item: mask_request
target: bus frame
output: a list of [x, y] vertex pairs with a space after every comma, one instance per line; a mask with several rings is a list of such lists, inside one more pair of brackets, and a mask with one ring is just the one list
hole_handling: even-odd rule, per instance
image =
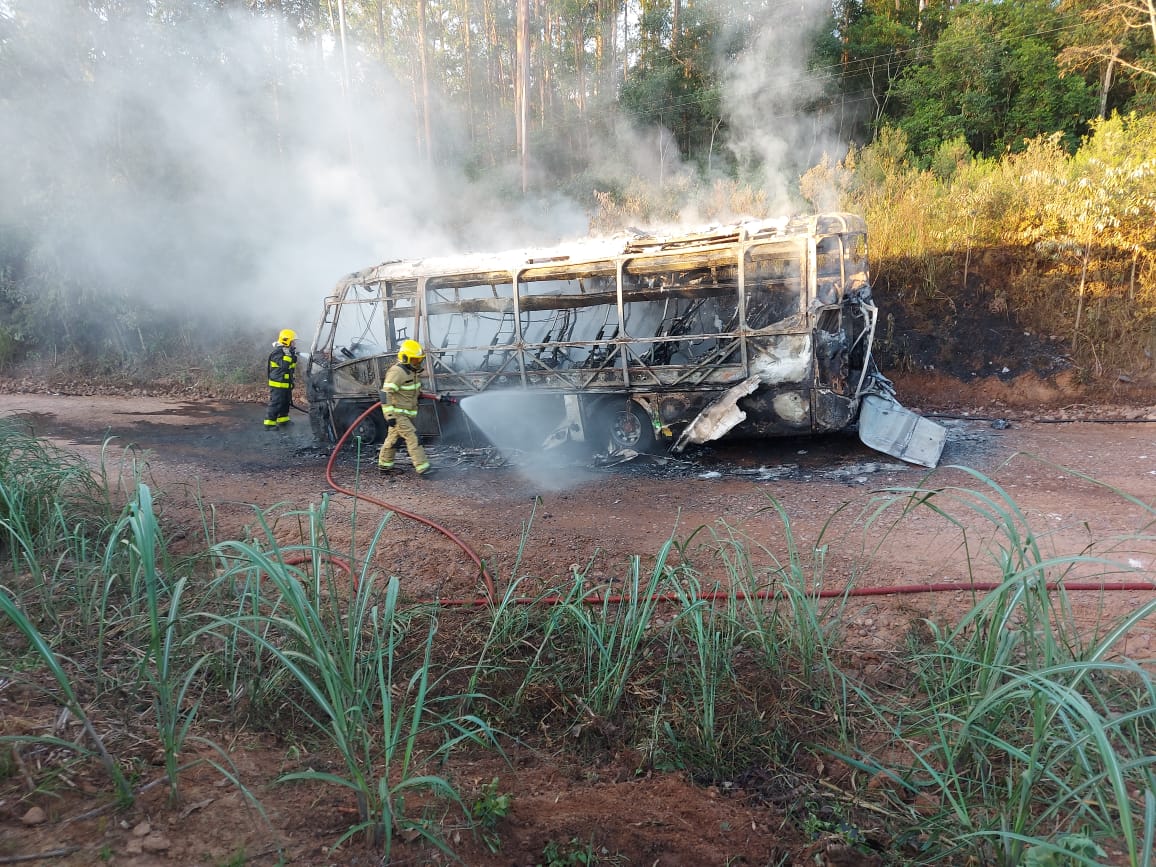
[[[674, 451], [727, 436], [772, 437], [834, 432], [856, 427], [867, 446], [929, 468], [938, 462], [947, 434], [942, 427], [901, 407], [871, 355], [878, 313], [870, 293], [865, 221], [853, 214], [831, 213], [730, 224], [692, 232], [648, 233], [579, 241], [548, 248], [388, 262], [346, 276], [328, 295], [304, 370], [312, 427], [320, 441], [335, 443], [377, 399], [381, 382], [402, 340], [416, 338], [427, 350], [425, 384], [429, 391], [454, 397], [460, 405], [421, 404], [418, 432], [449, 435], [470, 427], [460, 403], [473, 399], [514, 400], [506, 432], [531, 449], [579, 439], [616, 451], [648, 451], [662, 444]], [[353, 434], [371, 445], [385, 436], [384, 418], [374, 412], [363, 418]]]

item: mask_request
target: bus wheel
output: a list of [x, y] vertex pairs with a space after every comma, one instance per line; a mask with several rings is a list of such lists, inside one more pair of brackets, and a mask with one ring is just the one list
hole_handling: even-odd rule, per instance
[[[383, 442], [386, 434], [385, 421], [380, 409], [376, 409], [359, 422], [355, 429], [351, 431], [347, 440], [347, 444], [356, 447], [356, 439], [360, 436], [363, 446], [376, 445]], [[351, 427], [365, 410], [366, 406], [345, 406], [337, 409], [335, 413], [338, 438]]]
[[649, 416], [641, 406], [632, 400], [621, 401], [615, 400], [602, 404], [599, 411], [598, 418], [613, 451], [630, 450], [645, 452], [654, 446], [654, 433]]

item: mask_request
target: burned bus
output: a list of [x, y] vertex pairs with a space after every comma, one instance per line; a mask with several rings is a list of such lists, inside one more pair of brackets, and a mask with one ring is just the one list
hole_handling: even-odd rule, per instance
[[458, 399], [458, 405], [422, 404], [417, 423], [420, 432], [433, 435], [470, 427], [471, 404], [510, 401], [507, 428], [532, 448], [578, 440], [613, 450], [683, 449], [723, 437], [779, 437], [856, 429], [866, 445], [916, 464], [936, 466], [946, 438], [944, 428], [901, 407], [871, 357], [878, 312], [870, 293], [865, 222], [853, 214], [832, 213], [741, 223], [690, 232], [644, 234], [578, 241], [551, 248], [386, 262], [345, 277], [329, 295], [304, 369], [311, 422], [318, 439], [335, 443], [354, 423], [364, 445], [380, 441], [386, 431], [380, 412], [358, 420], [371, 405], [402, 340], [416, 338], [426, 348], [426, 389]]

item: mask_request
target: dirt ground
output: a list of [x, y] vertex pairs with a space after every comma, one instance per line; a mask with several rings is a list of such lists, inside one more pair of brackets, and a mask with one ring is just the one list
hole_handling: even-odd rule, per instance
[[[499, 593], [515, 578], [559, 583], [577, 570], [594, 583], [619, 575], [632, 555], [653, 556], [668, 538], [691, 539], [687, 550], [707, 576], [725, 574], [714, 555], [720, 541], [738, 537], [765, 549], [764, 558], [784, 553], [784, 529], [773, 505], [781, 505], [799, 549], [828, 587], [875, 587], [969, 580], [958, 531], [926, 509], [900, 518], [895, 508], [871, 522], [872, 509], [894, 489], [922, 486], [979, 490], [1013, 499], [1043, 550], [1068, 555], [1092, 547], [1119, 560], [1132, 572], [1114, 577], [1139, 582], [1156, 575], [1156, 551], [1132, 537], [1151, 524], [1156, 497], [1156, 412], [1146, 405], [1071, 405], [1062, 394], [1024, 382], [987, 392], [975, 387], [932, 406], [899, 396], [949, 428], [941, 467], [933, 472], [872, 452], [851, 436], [706, 445], [689, 454], [612, 462], [573, 452], [548, 463], [528, 455], [501, 455], [483, 446], [431, 448], [437, 476], [421, 480], [409, 472], [381, 479], [373, 469], [375, 455], [340, 454], [332, 466], [333, 481], [449, 529], [485, 561]], [[372, 503], [355, 504], [327, 482], [328, 453], [313, 442], [304, 415], [287, 432], [265, 432], [261, 403], [167, 396], [0, 393], [0, 418], [20, 418], [37, 434], [75, 451], [130, 479], [133, 460], [161, 495], [162, 515], [193, 535], [198, 504], [212, 504], [219, 538], [230, 538], [257, 524], [255, 507], [278, 513], [319, 503], [329, 492], [334, 542], [364, 545], [386, 510]], [[468, 865], [535, 865], [549, 841], [595, 841], [605, 864], [663, 865], [872, 863], [842, 858], [829, 841], [806, 839], [787, 819], [788, 804], [748, 799], [723, 787], [704, 788], [675, 773], [634, 774], [629, 757], [612, 757], [597, 767], [571, 768], [530, 749], [512, 751], [513, 768], [481, 755], [459, 778], [481, 785], [497, 775], [516, 798], [502, 828], [502, 855], [491, 855], [462, 829], [458, 849]], [[27, 827], [20, 820], [34, 802], [5, 787], [0, 800], [0, 860], [56, 852], [42, 863], [91, 864], [223, 864], [243, 849], [250, 864], [276, 864], [274, 837], [230, 790], [207, 776], [192, 779], [183, 810], [166, 809], [158, 786], [123, 816], [107, 812], [85, 819], [86, 797], [40, 800], [48, 821]], [[290, 864], [370, 864], [374, 856], [364, 849], [328, 849], [350, 821], [349, 803], [338, 794], [279, 789], [270, 784], [285, 761], [286, 745], [266, 736], [237, 740], [232, 753], [242, 770], [263, 781], [260, 791]], [[488, 592], [468, 556], [441, 532], [397, 513], [390, 520], [373, 565], [399, 578], [410, 596], [473, 599]], [[922, 617], [948, 622], [973, 603], [970, 591], [851, 598], [846, 614], [850, 639], [867, 670]], [[1078, 594], [1088, 630], [1149, 598], [1150, 591]], [[980, 549], [998, 550], [1001, 536], [960, 498], [956, 515], [968, 527], [973, 565], [992, 565]], [[1123, 651], [1138, 659], [1153, 658], [1152, 625], [1133, 634]], [[0, 726], [18, 712], [0, 677]], [[393, 863], [435, 863], [416, 850]]]

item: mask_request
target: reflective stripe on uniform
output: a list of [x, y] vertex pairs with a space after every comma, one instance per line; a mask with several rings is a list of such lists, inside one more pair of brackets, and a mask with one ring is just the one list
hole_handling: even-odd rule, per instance
[[414, 417], [418, 414], [417, 410], [409, 410], [390, 405], [383, 407], [383, 411], [387, 413], [394, 413]]
[[268, 384], [270, 387], [281, 388], [290, 388], [289, 383], [269, 380]]

